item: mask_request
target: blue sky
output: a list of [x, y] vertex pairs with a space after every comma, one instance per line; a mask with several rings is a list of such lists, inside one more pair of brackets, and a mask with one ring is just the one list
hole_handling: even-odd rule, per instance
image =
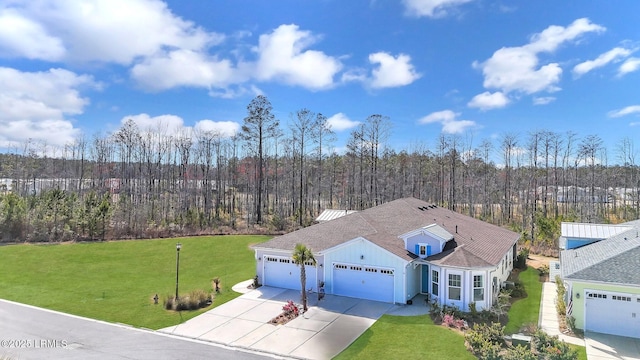
[[440, 133], [457, 134], [477, 145], [484, 139], [498, 139], [507, 133], [525, 136], [534, 130], [573, 131], [582, 136], [596, 134], [602, 137], [613, 161], [616, 142], [625, 137], [635, 138], [640, 124], [640, 1], [526, 1], [448, 0], [292, 1], [102, 0], [1, 0], [0, 5], [0, 148], [21, 147], [29, 139], [59, 148], [81, 136], [114, 132], [130, 117], [143, 129], [163, 125], [170, 133], [194, 129], [218, 130], [228, 135], [237, 131], [246, 115], [246, 105], [259, 93], [269, 97], [276, 115], [285, 126], [293, 112], [304, 107], [327, 116], [339, 138], [333, 146], [341, 150], [352, 128], [372, 114], [388, 115], [392, 125], [388, 146], [404, 150], [421, 143], [433, 148]]

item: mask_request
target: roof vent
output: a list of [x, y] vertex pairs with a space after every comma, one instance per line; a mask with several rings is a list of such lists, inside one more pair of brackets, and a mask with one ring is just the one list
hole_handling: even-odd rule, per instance
[[455, 228], [455, 232], [457, 235], [458, 231], [458, 225], [456, 225]]
[[578, 257], [578, 253], [576, 251], [574, 254], [574, 257]]

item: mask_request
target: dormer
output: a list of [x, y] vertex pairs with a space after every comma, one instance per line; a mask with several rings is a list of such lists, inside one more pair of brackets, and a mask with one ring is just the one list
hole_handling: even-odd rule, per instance
[[405, 249], [421, 258], [426, 258], [429, 256], [437, 254], [443, 251], [445, 245], [449, 240], [453, 239], [453, 235], [437, 224], [432, 224], [398, 236], [405, 242]]

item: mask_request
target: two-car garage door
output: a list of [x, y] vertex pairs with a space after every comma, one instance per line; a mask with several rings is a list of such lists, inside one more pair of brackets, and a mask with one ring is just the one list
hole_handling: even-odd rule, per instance
[[360, 265], [335, 263], [333, 266], [333, 294], [351, 297], [361, 298], [385, 302], [394, 302], [394, 270]]
[[[301, 286], [300, 277], [300, 267], [294, 263], [292, 259], [287, 257], [271, 256], [266, 255], [264, 258], [264, 266], [263, 285], [289, 289], [300, 290]], [[306, 284], [306, 288], [316, 292], [317, 290], [317, 283], [316, 276], [317, 274], [316, 267], [310, 264], [305, 264]]]
[[640, 295], [621, 293], [606, 292], [595, 290], [585, 290], [585, 330], [590, 331], [630, 337], [640, 338]]

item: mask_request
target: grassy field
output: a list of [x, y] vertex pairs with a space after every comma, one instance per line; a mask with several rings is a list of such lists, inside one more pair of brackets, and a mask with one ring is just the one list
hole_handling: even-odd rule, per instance
[[[0, 246], [0, 298], [6, 299], [91, 318], [154, 329], [170, 326], [192, 318], [204, 311], [169, 312], [163, 309], [162, 300], [175, 292], [176, 268], [176, 243], [182, 243], [180, 258], [180, 295], [199, 288], [211, 292], [211, 279], [219, 276], [221, 280], [221, 293], [214, 299], [214, 307], [239, 296], [230, 289], [234, 284], [255, 277], [255, 259], [249, 245], [265, 241], [270, 237], [262, 236], [216, 236], [167, 239], [48, 245], [20, 245]], [[152, 298], [157, 293], [160, 298], [160, 304], [154, 306]]]
[[505, 333], [510, 334], [517, 333], [521, 327], [527, 324], [531, 324], [538, 325], [542, 288], [542, 284], [539, 280], [539, 274], [536, 268], [529, 267], [524, 271], [520, 272], [519, 278], [523, 283], [528, 297], [515, 301], [512, 305], [508, 315], [509, 320], [505, 328]]
[[380, 358], [393, 359], [467, 359], [471, 360], [476, 358], [465, 348], [463, 335], [455, 331], [433, 323], [429, 315], [405, 317], [399, 316], [384, 315], [379, 319], [353, 343], [335, 358], [339, 360], [346, 359], [376, 359]]

